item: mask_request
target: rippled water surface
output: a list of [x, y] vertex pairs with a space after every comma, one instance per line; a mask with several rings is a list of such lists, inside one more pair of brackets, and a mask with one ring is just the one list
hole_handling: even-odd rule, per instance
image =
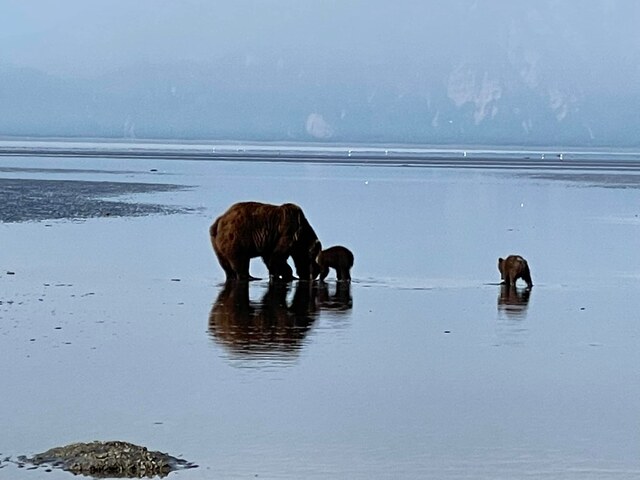
[[[0, 223], [0, 478], [72, 478], [67, 472], [19, 469], [14, 459], [76, 441], [125, 440], [187, 459], [200, 467], [171, 474], [185, 479], [242, 478], [285, 479], [512, 479], [516, 478], [623, 479], [640, 477], [639, 449], [640, 279], [640, 171], [515, 170], [287, 163], [45, 158], [0, 157], [0, 184], [29, 186], [45, 180], [50, 196], [64, 197], [69, 181], [111, 188], [65, 198], [63, 215], [31, 218], [29, 201], [12, 204], [24, 217]], [[344, 244], [356, 254], [351, 285], [337, 285], [332, 274], [326, 284], [271, 285], [265, 280], [225, 287], [223, 273], [212, 253], [207, 230], [214, 218], [234, 202], [246, 200], [299, 203], [325, 246]], [[531, 292], [500, 289], [497, 257], [518, 252], [529, 260], [535, 285]], [[108, 217], [99, 207], [105, 200], [131, 205]], [[250, 272], [264, 278], [267, 270], [256, 258]], [[134, 217], [145, 204], [157, 207]], [[41, 208], [44, 197], [30, 197]]]

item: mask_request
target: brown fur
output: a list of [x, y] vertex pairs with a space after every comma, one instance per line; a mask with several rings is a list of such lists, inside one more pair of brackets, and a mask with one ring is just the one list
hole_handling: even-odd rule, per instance
[[334, 246], [320, 252], [317, 257], [316, 261], [320, 269], [320, 280], [324, 280], [328, 275], [331, 268], [335, 269], [338, 280], [343, 280], [347, 281], [351, 280], [350, 270], [354, 263], [354, 257], [352, 252], [348, 249], [342, 246]]
[[527, 283], [527, 287], [531, 288], [533, 285], [529, 268], [527, 261], [522, 257], [518, 255], [509, 255], [506, 259], [500, 258], [498, 260], [498, 268], [501, 274], [501, 278], [504, 284], [508, 287], [515, 287], [516, 282], [518, 279], [522, 279]]
[[312, 280], [312, 272], [317, 269], [315, 258], [321, 249], [321, 245], [313, 229], [299, 206], [289, 203], [280, 206], [256, 202], [241, 202], [233, 205], [224, 213], [214, 221], [209, 230], [212, 245], [219, 262], [226, 274], [227, 280], [253, 280], [249, 273], [250, 258], [261, 257], [272, 276], [289, 280], [293, 278], [291, 268], [286, 264], [288, 256], [292, 256], [299, 279]]

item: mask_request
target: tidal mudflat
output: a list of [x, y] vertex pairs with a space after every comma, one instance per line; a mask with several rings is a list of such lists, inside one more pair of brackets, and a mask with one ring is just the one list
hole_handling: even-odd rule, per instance
[[[64, 197], [88, 215], [30, 216], [29, 210], [43, 201], [15, 203], [22, 217], [0, 223], [0, 476], [17, 479], [71, 478], [67, 471], [19, 468], [14, 459], [75, 442], [123, 440], [190, 460], [200, 467], [169, 474], [187, 479], [231, 478], [296, 479], [515, 479], [626, 479], [640, 476], [639, 398], [640, 286], [640, 170], [607, 171], [543, 169], [450, 168], [258, 162], [226, 162], [9, 156], [0, 158], [0, 182], [29, 185], [44, 182], [63, 196], [68, 181], [120, 183], [114, 191]], [[212, 252], [207, 232], [210, 222], [234, 202], [243, 200], [299, 203], [325, 246], [344, 244], [356, 254], [350, 286], [336, 285], [333, 273], [325, 285], [274, 286], [263, 280], [229, 288]], [[498, 284], [497, 258], [518, 252], [529, 260], [534, 286], [531, 291], [504, 292]], [[132, 217], [124, 206], [118, 215], [102, 215], [104, 200], [134, 205], [156, 205], [159, 210]], [[267, 272], [256, 258], [251, 273], [264, 278]], [[130, 190], [124, 183], [173, 186]]]

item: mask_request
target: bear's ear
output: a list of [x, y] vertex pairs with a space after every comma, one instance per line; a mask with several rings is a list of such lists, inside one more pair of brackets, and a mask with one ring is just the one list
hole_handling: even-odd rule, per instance
[[498, 267], [501, 272], [502, 270], [502, 265], [503, 267], [504, 260], [503, 258], [499, 258], [498, 261]]

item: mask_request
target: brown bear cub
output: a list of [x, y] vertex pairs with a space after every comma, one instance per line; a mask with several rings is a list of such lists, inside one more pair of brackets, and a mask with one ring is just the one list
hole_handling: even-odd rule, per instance
[[320, 280], [323, 281], [328, 275], [331, 268], [335, 269], [338, 281], [342, 280], [347, 281], [351, 280], [350, 270], [354, 263], [354, 257], [352, 252], [348, 249], [342, 246], [334, 246], [321, 251], [316, 258], [316, 261], [320, 268]]
[[508, 287], [515, 287], [516, 281], [520, 278], [524, 280], [527, 284], [527, 288], [531, 288], [533, 285], [528, 264], [524, 258], [518, 255], [509, 255], [506, 259], [500, 258], [498, 260], [498, 268], [501, 274], [502, 282]]

